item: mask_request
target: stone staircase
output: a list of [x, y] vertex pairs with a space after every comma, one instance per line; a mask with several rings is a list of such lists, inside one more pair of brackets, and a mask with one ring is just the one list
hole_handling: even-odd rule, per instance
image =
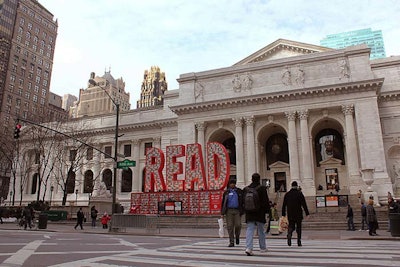
[[[318, 209], [315, 213], [311, 213], [311, 216], [307, 219], [303, 221], [303, 229], [324, 230], [347, 230], [347, 221], [346, 217], [347, 213], [347, 208], [330, 207], [328, 208]], [[185, 215], [161, 215], [157, 217], [156, 222], [157, 228], [199, 228], [203, 229], [212, 228], [218, 228], [217, 220], [221, 217], [216, 215], [195, 215], [191, 216]], [[379, 226], [379, 230], [387, 230], [388, 226], [388, 218], [387, 207], [376, 207], [375, 209], [377, 213]], [[358, 207], [353, 207], [354, 217], [354, 222], [356, 230], [361, 229], [361, 215]], [[245, 226], [245, 221], [244, 223], [245, 216], [242, 217], [243, 222], [243, 226]]]

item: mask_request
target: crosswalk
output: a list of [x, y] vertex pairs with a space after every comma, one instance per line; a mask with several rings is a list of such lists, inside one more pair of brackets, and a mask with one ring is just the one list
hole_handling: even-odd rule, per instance
[[167, 246], [156, 249], [150, 249], [137, 243], [131, 251], [124, 251], [110, 255], [106, 255], [55, 265], [53, 267], [78, 266], [98, 266], [102, 267], [125, 266], [183, 266], [206, 267], [230, 266], [234, 267], [245, 266], [358, 266], [400, 266], [400, 256], [398, 252], [400, 248], [400, 242], [387, 240], [374, 241], [356, 240], [303, 240], [303, 247], [287, 246], [284, 239], [273, 239], [267, 241], [268, 253], [260, 253], [255, 242], [254, 256], [245, 256], [243, 244], [232, 248], [227, 247], [226, 239], [214, 239], [191, 243], [187, 243], [183, 245]]

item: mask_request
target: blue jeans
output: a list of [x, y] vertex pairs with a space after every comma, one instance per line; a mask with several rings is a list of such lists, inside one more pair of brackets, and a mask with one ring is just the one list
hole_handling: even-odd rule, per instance
[[246, 239], [246, 249], [253, 250], [253, 240], [254, 232], [257, 226], [258, 233], [258, 236], [260, 249], [266, 249], [266, 239], [264, 227], [265, 224], [261, 222], [257, 222], [253, 221], [251, 222], [247, 222]]

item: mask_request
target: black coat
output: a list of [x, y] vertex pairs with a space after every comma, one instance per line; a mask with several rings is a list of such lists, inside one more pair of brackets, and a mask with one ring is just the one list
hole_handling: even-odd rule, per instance
[[[224, 191], [222, 199], [221, 208], [221, 214], [224, 215], [226, 214], [227, 208], [227, 201], [228, 197], [229, 189], [228, 189]], [[243, 205], [243, 190], [239, 188], [235, 187], [236, 191], [238, 195], [239, 209], [240, 214], [241, 216], [244, 212]]]
[[[264, 186], [259, 186], [260, 185], [260, 183], [255, 183], [253, 182], [248, 186], [254, 188], [258, 186], [259, 188], [257, 190], [260, 202], [260, 206], [258, 210], [254, 212], [251, 212], [245, 211], [246, 215], [246, 223], [249, 222], [257, 222], [266, 223], [266, 214], [269, 213], [270, 209], [269, 200], [267, 192], [267, 188]], [[245, 188], [244, 191], [243, 197], [245, 197]]]
[[303, 218], [303, 212], [302, 208], [303, 208], [306, 215], [309, 215], [309, 213], [305, 199], [303, 193], [296, 188], [292, 188], [290, 191], [285, 194], [282, 209], [282, 216], [286, 216], [286, 208], [287, 210], [288, 220], [291, 221], [295, 221], [302, 220]]

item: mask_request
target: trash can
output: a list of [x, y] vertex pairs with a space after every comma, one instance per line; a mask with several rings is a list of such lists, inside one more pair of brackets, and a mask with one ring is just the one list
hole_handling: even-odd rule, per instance
[[47, 229], [47, 227], [48, 215], [45, 213], [41, 213], [39, 214], [38, 229]]
[[390, 227], [391, 235], [394, 237], [400, 237], [400, 213], [389, 213]]

